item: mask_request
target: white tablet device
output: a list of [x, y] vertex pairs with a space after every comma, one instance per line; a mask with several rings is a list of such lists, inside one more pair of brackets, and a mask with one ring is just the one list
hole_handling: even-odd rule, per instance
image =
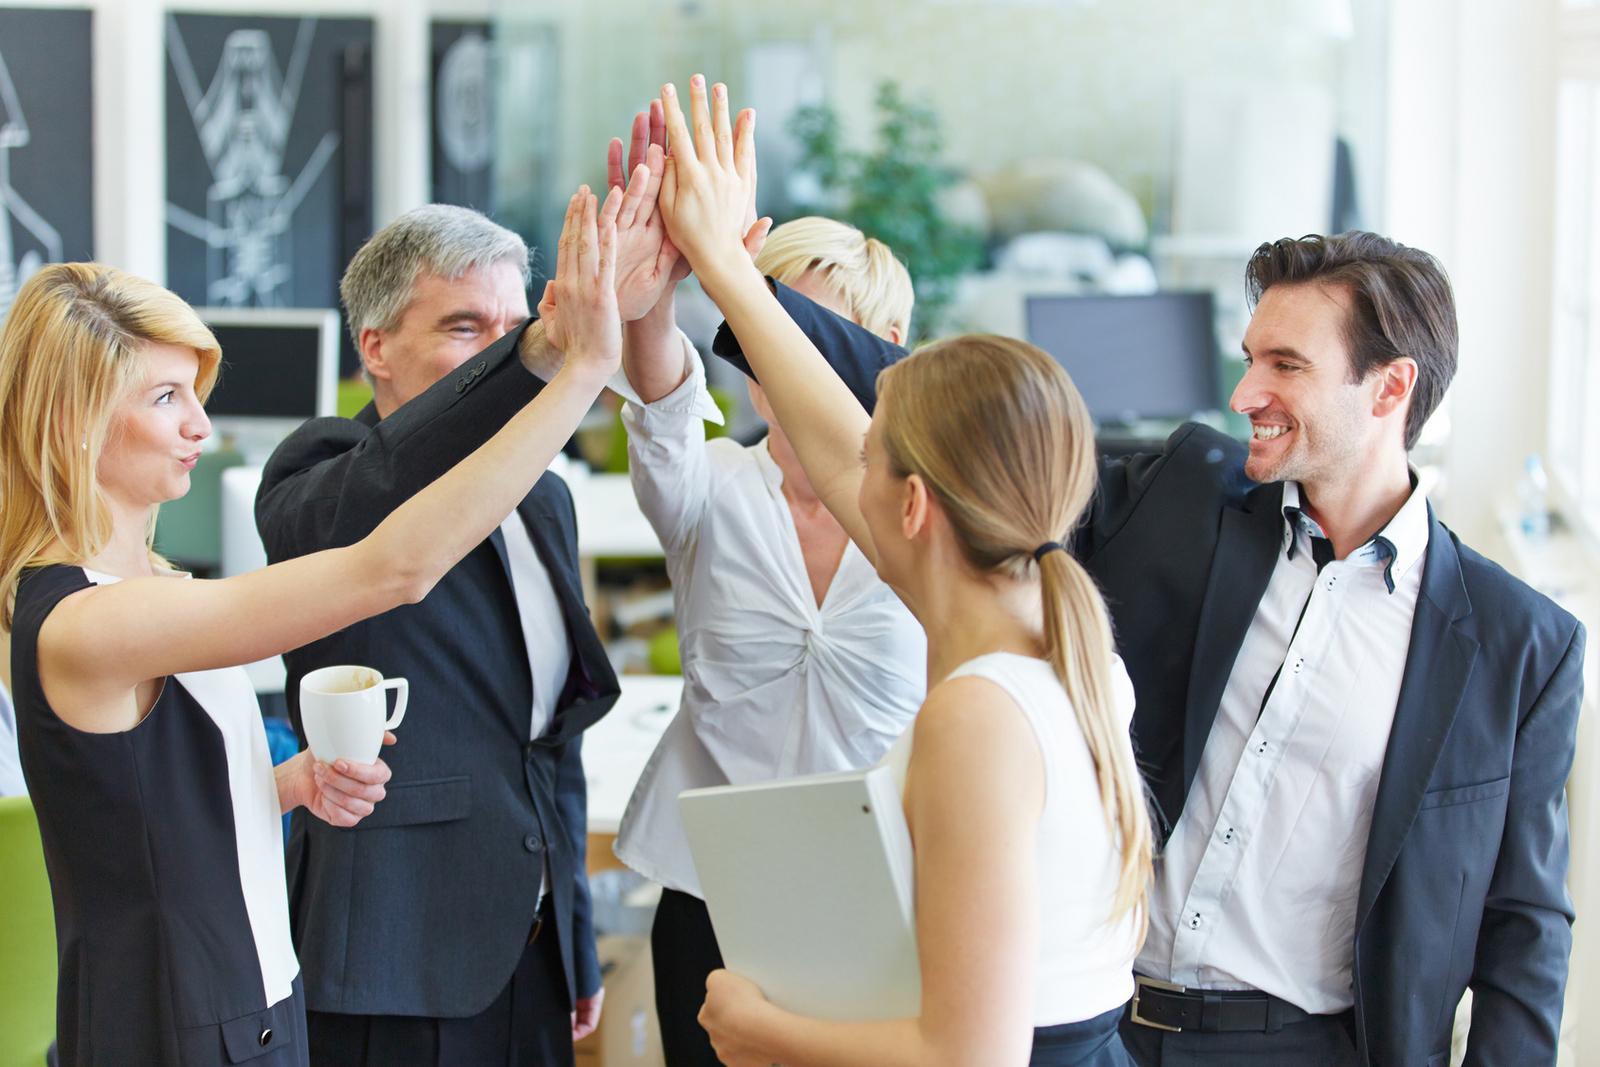
[[910, 837], [890, 767], [685, 791], [679, 798], [680, 811], [723, 959], [729, 969], [755, 982], [773, 1004], [800, 1015], [834, 1021], [871, 1021], [915, 1016], [920, 1011], [920, 976], [915, 934], [913, 861]]

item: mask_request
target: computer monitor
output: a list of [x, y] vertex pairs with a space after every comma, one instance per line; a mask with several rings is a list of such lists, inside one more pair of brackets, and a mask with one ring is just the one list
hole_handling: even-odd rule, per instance
[[1030, 341], [1054, 357], [1071, 375], [1097, 425], [1133, 424], [1143, 420], [1182, 419], [1219, 406], [1219, 370], [1214, 329], [1213, 297], [1209, 292], [1163, 292], [1137, 296], [1035, 296], [1025, 301]]
[[339, 312], [331, 309], [204, 307], [195, 310], [216, 336], [222, 351], [222, 369], [206, 405], [215, 434], [232, 436], [247, 453], [268, 450], [308, 418], [336, 414], [340, 324]]

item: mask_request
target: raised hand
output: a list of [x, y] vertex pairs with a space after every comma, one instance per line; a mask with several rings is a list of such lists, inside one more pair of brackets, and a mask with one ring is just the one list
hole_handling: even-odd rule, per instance
[[665, 129], [659, 102], [653, 100], [649, 115], [641, 111], [634, 119], [627, 171], [622, 168], [623, 145], [620, 139], [613, 139], [608, 149], [608, 182], [613, 189], [622, 187], [625, 174], [630, 176], [618, 218], [618, 254], [616, 281], [619, 312], [623, 321], [634, 321], [647, 313], [690, 270], [667, 235], [658, 207], [658, 195], [665, 166]]
[[608, 378], [620, 363], [621, 330], [616, 291], [617, 219], [626, 195], [620, 188], [612, 188], [602, 208], [597, 209], [597, 199], [584, 185], [569, 203], [558, 248], [556, 278], [548, 283], [538, 309], [550, 343], [567, 355], [565, 367], [580, 365]]
[[686, 123], [673, 85], [663, 86], [662, 101], [666, 130], [672, 147], [659, 198], [669, 238], [685, 254], [705, 285], [715, 286], [714, 276], [729, 270], [747, 270], [751, 253], [746, 239], [764, 240], [767, 220], [752, 222], [756, 177], [753, 131], [755, 116], [753, 109], [740, 112], [736, 125], [730, 124], [726, 85], [714, 85], [709, 106], [704, 76], [697, 74], [691, 79], [690, 94], [693, 137]]

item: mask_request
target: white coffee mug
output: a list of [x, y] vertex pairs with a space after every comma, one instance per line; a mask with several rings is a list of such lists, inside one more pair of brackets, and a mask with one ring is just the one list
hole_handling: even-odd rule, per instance
[[[302, 726], [314, 758], [330, 765], [339, 759], [368, 764], [376, 761], [381, 750], [384, 732], [396, 728], [402, 721], [407, 706], [408, 682], [405, 678], [384, 679], [380, 672], [365, 666], [342, 665], [322, 668], [304, 675], [300, 684], [300, 709]], [[397, 690], [396, 704], [392, 716], [387, 713], [387, 690]]]

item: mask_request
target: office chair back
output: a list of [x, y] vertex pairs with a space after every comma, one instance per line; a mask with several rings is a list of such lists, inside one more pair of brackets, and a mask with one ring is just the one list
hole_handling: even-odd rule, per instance
[[55, 1032], [57, 961], [52, 902], [37, 821], [31, 801], [25, 796], [0, 798], [0, 1067], [42, 1067]]

